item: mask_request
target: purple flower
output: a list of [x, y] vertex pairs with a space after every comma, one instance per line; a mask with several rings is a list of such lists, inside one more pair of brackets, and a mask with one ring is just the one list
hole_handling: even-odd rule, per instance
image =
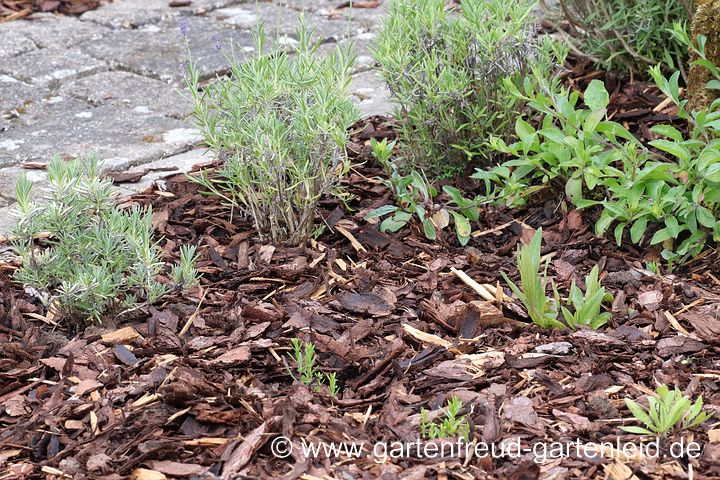
[[215, 44], [215, 48], [218, 50], [219, 50], [223, 49], [218, 36], [215, 32], [211, 35], [211, 39], [214, 40]]
[[186, 21], [187, 20], [181, 19], [179, 23], [179, 28], [180, 32], [183, 37], [186, 37], [189, 30], [189, 29], [188, 25]]

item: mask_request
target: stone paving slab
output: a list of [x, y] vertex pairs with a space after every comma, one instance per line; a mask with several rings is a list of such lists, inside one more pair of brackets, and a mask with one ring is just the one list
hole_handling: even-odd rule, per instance
[[[36, 13], [27, 20], [9, 22], [3, 25], [2, 32], [10, 36], [21, 36], [29, 38], [35, 46], [42, 48], [55, 48], [59, 47], [72, 48], [84, 43], [98, 40], [111, 31], [109, 28], [82, 21], [74, 17], [49, 13]], [[122, 0], [117, 3], [124, 3], [126, 0]]]
[[61, 95], [70, 96], [80, 99], [94, 106], [107, 105], [133, 110], [139, 113], [152, 113], [179, 119], [185, 118], [192, 110], [192, 105], [185, 91], [181, 87], [129, 72], [121, 71], [110, 71], [100, 73], [71, 82], [61, 87], [59, 91]]
[[[86, 44], [82, 47], [85, 52], [94, 57], [105, 60], [115, 67], [145, 76], [179, 84], [182, 79], [188, 55], [184, 41], [180, 33], [177, 22], [173, 21], [150, 26], [135, 30], [119, 30], [114, 32], [97, 42]], [[194, 61], [205, 73], [205, 77], [212, 77], [217, 72], [227, 69], [227, 62], [222, 50], [217, 50], [213, 35], [217, 36], [222, 45], [228, 46], [231, 42], [239, 47], [252, 47], [254, 43], [249, 32], [228, 28], [206, 18], [194, 17], [187, 20], [189, 30], [188, 39]]]
[[107, 64], [77, 50], [70, 50], [59, 48], [35, 50], [26, 54], [4, 59], [0, 63], [0, 72], [22, 81], [43, 87], [56, 86], [62, 82], [77, 79], [107, 69]]
[[386, 88], [384, 83], [379, 79], [374, 71], [366, 71], [354, 75], [349, 86], [349, 91], [353, 96], [359, 107], [363, 117], [375, 115], [388, 115], [392, 113], [393, 106], [391, 104], [389, 92]]
[[172, 19], [181, 16], [201, 15], [219, 8], [246, 2], [248, 0], [193, 0], [189, 6], [183, 7], [168, 7], [168, 0], [121, 0], [113, 2], [98, 9], [89, 11], [81, 15], [81, 20], [116, 29], [132, 29], [158, 23], [163, 20]]
[[11, 29], [0, 30], [0, 59], [17, 55], [31, 51], [37, 48], [37, 46], [29, 37]]
[[[37, 161], [46, 162], [56, 153], [62, 156], [71, 157], [95, 150], [110, 168], [118, 169], [149, 162], [198, 140], [196, 132], [188, 127], [187, 122], [151, 113], [143, 113], [128, 109], [121, 109], [111, 105], [95, 107], [75, 99], [64, 98], [61, 103], [67, 107], [60, 111], [51, 111], [44, 116], [44, 122], [12, 129], [4, 133], [0, 145], [0, 154], [11, 156], [17, 162]], [[64, 125], [62, 129], [51, 126]]]

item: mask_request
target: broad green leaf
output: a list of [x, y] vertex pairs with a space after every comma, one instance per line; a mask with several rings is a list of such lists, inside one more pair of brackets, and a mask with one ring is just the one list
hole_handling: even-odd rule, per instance
[[451, 211], [455, 222], [455, 227], [458, 237], [462, 237], [469, 238], [471, 233], [471, 226], [469, 220], [463, 215], [457, 212]]
[[584, 100], [589, 109], [593, 111], [598, 111], [607, 108], [609, 101], [609, 96], [604, 84], [602, 81], [595, 79], [591, 81], [584, 94]]
[[435, 227], [431, 219], [427, 218], [422, 223], [424, 233], [427, 239], [435, 241], [437, 236], [436, 232]]
[[673, 238], [671, 233], [666, 227], [655, 232], [650, 242], [653, 245], [663, 242], [671, 238]]
[[696, 210], [697, 219], [700, 224], [707, 228], [713, 228], [717, 222], [712, 212], [708, 209], [702, 206], [698, 206]]
[[635, 244], [639, 244], [645, 233], [647, 226], [648, 220], [648, 216], [644, 216], [635, 221], [630, 231], [631, 237], [631, 241]]
[[677, 129], [670, 125], [657, 125], [650, 128], [651, 132], [667, 137], [679, 142], [683, 142], [683, 136], [681, 132]]
[[627, 226], [626, 222], [622, 222], [617, 225], [616, 226], [614, 230], [614, 235], [616, 242], [616, 243], [619, 247], [622, 243], [622, 239], [625, 227]]
[[528, 123], [524, 121], [521, 117], [517, 117], [515, 125], [515, 130], [518, 137], [519, 138], [524, 141], [534, 133], [535, 133], [535, 129]]
[[379, 228], [380, 232], [391, 232], [393, 233], [398, 231], [404, 227], [407, 223], [407, 221], [400, 221], [395, 219], [395, 217], [388, 217], [382, 222]]
[[683, 145], [679, 143], [671, 141], [664, 139], [660, 139], [649, 142], [651, 145], [665, 152], [669, 153], [684, 162], [689, 162], [691, 154], [689, 150]]
[[396, 211], [400, 208], [393, 205], [385, 205], [371, 211], [366, 214], [365, 218], [368, 219], [384, 216], [385, 215]]

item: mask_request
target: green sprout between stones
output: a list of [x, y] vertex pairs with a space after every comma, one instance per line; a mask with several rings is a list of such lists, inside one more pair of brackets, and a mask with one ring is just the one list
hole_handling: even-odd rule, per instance
[[449, 438], [458, 436], [468, 442], [470, 431], [470, 426], [465, 415], [459, 415], [463, 407], [463, 403], [457, 396], [453, 396], [448, 401], [445, 416], [432, 421], [429, 420], [429, 411], [423, 408], [421, 410], [421, 434], [423, 438], [428, 439]]
[[337, 397], [340, 390], [337, 381], [336, 373], [325, 374], [316, 366], [317, 358], [314, 343], [302, 341], [294, 337], [291, 341], [292, 352], [288, 354], [290, 359], [295, 363], [295, 371], [289, 368], [289, 372], [292, 378], [309, 387], [313, 386], [315, 392], [320, 392], [323, 386], [327, 386], [329, 394], [333, 398]]
[[672, 391], [664, 384], [656, 388], [656, 394], [648, 397], [648, 408], [646, 409], [630, 399], [625, 399], [625, 403], [635, 419], [644, 425], [644, 427], [634, 426], [621, 427], [625, 432], [647, 435], [658, 435], [664, 437], [676, 430], [686, 430], [698, 425], [711, 418], [712, 414], [703, 411], [703, 401], [701, 395], [693, 402], [676, 387]]

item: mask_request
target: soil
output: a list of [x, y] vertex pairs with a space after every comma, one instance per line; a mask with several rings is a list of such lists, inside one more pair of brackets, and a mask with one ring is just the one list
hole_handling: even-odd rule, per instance
[[[393, 200], [369, 154], [369, 138], [394, 138], [391, 119], [375, 117], [355, 127], [350, 150], [357, 165], [346, 182], [354, 198], [346, 207], [329, 198], [320, 207], [324, 233], [298, 248], [258, 244], [251, 224], [181, 175], [169, 176], [165, 192], [152, 188], [124, 202], [153, 207], [154, 223], [166, 261], [175, 262], [179, 244], [199, 244], [201, 285], [186, 293], [175, 292], [165, 302], [69, 335], [62, 333], [38, 301], [10, 280], [15, 263], [0, 261], [0, 464], [8, 473], [0, 478], [184, 478], [263, 479], [272, 478], [461, 479], [720, 478], [720, 432], [712, 421], [661, 440], [657, 456], [652, 449], [634, 452], [622, 446], [651, 440], [618, 428], [635, 424], [623, 400], [630, 397], [642, 404], [659, 383], [677, 386], [693, 398], [701, 394], [708, 411], [720, 413], [720, 284], [715, 250], [709, 251], [675, 272], [650, 271], [647, 262], [658, 259], [658, 251], [627, 248], [594, 236], [591, 229], [598, 212], [571, 211], [561, 198], [545, 198], [523, 210], [485, 209], [468, 246], [460, 247], [451, 232], [429, 242], [415, 225], [396, 234], [382, 233], [364, 214]], [[565, 296], [573, 279], [581, 283], [594, 264], [601, 266], [603, 285], [614, 297], [611, 322], [602, 330], [550, 331], [533, 326], [499, 274], [503, 271], [516, 281], [515, 248], [543, 227], [543, 254], [550, 257], [549, 273]], [[652, 122], [672, 120], [674, 113], [656, 89], [644, 83], [623, 84], [606, 77], [613, 101], [611, 115], [647, 141]], [[436, 418], [452, 396], [460, 397], [475, 446], [459, 455], [450, 453], [458, 438], [419, 441], [422, 408]], [[293, 337], [314, 343], [321, 372], [336, 374], [341, 393], [333, 398], [326, 387], [307, 386], [293, 379], [295, 364], [289, 357]], [[311, 455], [302, 446], [321, 442], [354, 442], [365, 446], [360, 456]], [[567, 80], [578, 87], [604, 74], [580, 66]], [[461, 280], [459, 271], [485, 286], [484, 297]], [[483, 454], [482, 445], [493, 446], [496, 458]], [[294, 451], [282, 459], [289, 444]]]

